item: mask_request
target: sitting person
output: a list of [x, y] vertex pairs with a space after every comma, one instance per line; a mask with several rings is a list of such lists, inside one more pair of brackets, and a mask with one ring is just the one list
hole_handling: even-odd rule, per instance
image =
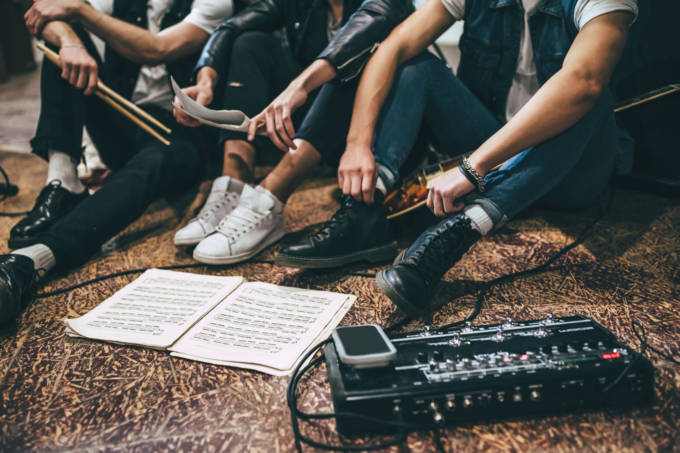
[[[216, 26], [232, 13], [231, 1], [217, 2], [213, 0], [176, 1], [166, 0], [143, 2], [119, 0], [91, 0], [90, 4], [71, 0], [37, 0], [26, 15], [27, 26], [35, 33], [41, 33], [45, 40], [58, 48], [63, 70], [48, 61], [41, 66], [41, 111], [36, 134], [31, 143], [34, 152], [49, 161], [47, 185], [40, 194], [32, 211], [11, 230], [10, 247], [24, 247], [0, 258], [0, 325], [14, 319], [24, 306], [37, 269], [46, 272], [56, 267], [64, 269], [83, 263], [107, 240], [120, 231], [141, 214], [153, 200], [162, 195], [184, 190], [201, 179], [203, 164], [199, 149], [204, 146], [195, 130], [174, 125], [169, 146], [163, 145], [99, 99], [91, 95], [99, 77], [113, 89], [167, 124], [171, 121], [172, 94], [168, 81], [168, 73], [187, 83], [199, 52]], [[85, 126], [103, 159], [115, 172], [110, 181], [90, 197], [77, 177], [75, 164], [80, 160], [83, 126]], [[81, 26], [106, 42], [104, 64], [101, 60], [88, 33], [79, 30]]]
[[[359, 73], [378, 42], [385, 38], [393, 28], [413, 10], [410, 0], [333, 0], [321, 1], [299, 0], [265, 0], [254, 5], [220, 25], [207, 44], [197, 65], [196, 84], [184, 89], [185, 93], [203, 105], [211, 104], [216, 96], [219, 108], [241, 110], [252, 118], [250, 135], [228, 131], [220, 131], [219, 143], [224, 151], [223, 176], [216, 179], [204, 206], [197, 217], [175, 234], [175, 245], [197, 245], [192, 254], [197, 261], [212, 264], [226, 264], [246, 260], [284, 236], [283, 204], [304, 175], [323, 158], [335, 166], [344, 148]], [[277, 155], [284, 151], [283, 158], [257, 187], [252, 188], [254, 156], [273, 152]], [[395, 244], [388, 244], [370, 257], [377, 260], [391, 259], [397, 252]], [[176, 107], [175, 116], [183, 125], [192, 126], [199, 124]], [[273, 30], [286, 29], [287, 47]]]
[[[324, 264], [339, 250], [347, 254], [361, 249], [367, 226], [382, 214], [382, 206], [376, 203], [369, 209], [375, 186], [375, 161], [390, 170], [393, 179], [384, 183], [390, 187], [414, 142], [420, 124], [424, 119], [433, 131], [440, 149], [457, 154], [470, 153], [461, 166], [430, 181], [427, 205], [433, 213], [445, 219], [425, 231], [389, 268], [376, 275], [378, 284], [398, 307], [414, 317], [426, 310], [437, 282], [481, 236], [490, 232], [536, 201], [554, 208], [575, 209], [594, 203], [605, 189], [620, 157], [609, 80], [625, 44], [627, 32], [638, 11], [635, 0], [538, 0], [507, 1], [489, 0], [431, 0], [394, 30], [366, 66], [358, 89], [346, 149], [338, 172], [340, 188], [363, 203], [363, 211], [337, 213], [349, 221], [322, 240], [308, 239], [281, 251], [277, 260]], [[466, 21], [460, 44], [461, 62], [456, 76], [440, 61], [422, 51], [458, 19]]]

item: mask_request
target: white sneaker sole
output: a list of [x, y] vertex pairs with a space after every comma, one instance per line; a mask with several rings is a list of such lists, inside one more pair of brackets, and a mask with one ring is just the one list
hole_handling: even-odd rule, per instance
[[174, 245], [177, 246], [189, 246], [196, 245], [206, 237], [207, 237], [207, 235], [199, 238], [187, 238], [179, 240], [175, 238], [174, 239]]
[[221, 257], [213, 256], [208, 256], [202, 255], [195, 250], [194, 249], [193, 257], [196, 261], [207, 264], [216, 265], [233, 264], [248, 260], [258, 254], [269, 246], [280, 240], [285, 235], [285, 231], [283, 228], [277, 229], [271, 232], [253, 249], [247, 252], [238, 255]]

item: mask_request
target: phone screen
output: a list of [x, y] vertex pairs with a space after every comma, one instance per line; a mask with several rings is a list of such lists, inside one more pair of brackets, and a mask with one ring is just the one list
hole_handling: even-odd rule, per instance
[[390, 349], [381, 335], [375, 326], [367, 325], [363, 326], [355, 326], [336, 329], [337, 334], [341, 341], [347, 355], [355, 356], [390, 352]]

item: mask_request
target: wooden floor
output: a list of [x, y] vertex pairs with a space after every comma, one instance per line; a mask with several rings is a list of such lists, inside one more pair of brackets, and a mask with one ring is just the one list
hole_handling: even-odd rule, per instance
[[[53, 297], [37, 299], [0, 340], [0, 451], [293, 451], [294, 446], [285, 396], [287, 379], [173, 358], [161, 352], [66, 338], [62, 319], [84, 314], [135, 277], [118, 277]], [[636, 318], [646, 327], [651, 345], [676, 355], [680, 354], [680, 204], [669, 199], [618, 189], [612, 207], [585, 242], [557, 263], [575, 265], [498, 287], [489, 294], [478, 323], [497, 322], [508, 316], [518, 319], [579, 314], [590, 316], [613, 331], [621, 340], [639, 348], [629, 323]], [[625, 412], [601, 411], [452, 427], [441, 431], [438, 438], [445, 451], [680, 451], [680, 367], [648, 354], [657, 369], [654, 405]], [[448, 273], [436, 296], [439, 303], [450, 301], [434, 318], [434, 325], [462, 318], [471, 310], [479, 282], [540, 263], [575, 237], [597, 212], [593, 210], [568, 214], [532, 210], [474, 246], [464, 259]], [[171, 244], [174, 231], [200, 206], [208, 186], [204, 183], [196, 196], [190, 195], [188, 212], [160, 201], [108, 246], [107, 251], [70, 274], [53, 276], [38, 290], [47, 292], [119, 270], [191, 262], [190, 253]], [[225, 275], [244, 275], [246, 279], [354, 293], [359, 297], [342, 324], [373, 322], [388, 326], [401, 318], [371, 278], [347, 277], [342, 272], [305, 272], [267, 264], [245, 264], [228, 267], [198, 269], [194, 271]], [[296, 231], [328, 218], [337, 206], [332, 179], [308, 181], [291, 199], [285, 210], [287, 230]], [[0, 164], [20, 187], [20, 194], [0, 204], [1, 211], [28, 210], [43, 182], [45, 165], [33, 156], [2, 152]], [[303, 406], [310, 409], [331, 410], [330, 399], [322, 368], [302, 393]], [[437, 451], [437, 443], [430, 431], [410, 434], [407, 450], [415, 452]], [[305, 430], [318, 440], [336, 441], [332, 423]], [[16, 219], [1, 218], [0, 247], [5, 250], [9, 229]], [[264, 252], [259, 258], [272, 259], [277, 246]], [[402, 224], [401, 241], [409, 241]]]

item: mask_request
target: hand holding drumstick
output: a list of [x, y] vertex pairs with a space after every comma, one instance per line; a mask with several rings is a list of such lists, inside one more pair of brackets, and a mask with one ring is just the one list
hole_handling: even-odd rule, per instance
[[78, 88], [84, 89], [85, 94], [94, 94], [162, 143], [169, 147], [170, 142], [141, 120], [143, 119], [167, 134], [172, 133], [169, 128], [143, 110], [111, 89], [98, 79], [96, 63], [84, 48], [68, 47], [61, 50], [60, 54], [69, 59], [63, 61], [58, 54], [39, 42], [37, 46], [50, 61], [62, 69], [62, 77]]

